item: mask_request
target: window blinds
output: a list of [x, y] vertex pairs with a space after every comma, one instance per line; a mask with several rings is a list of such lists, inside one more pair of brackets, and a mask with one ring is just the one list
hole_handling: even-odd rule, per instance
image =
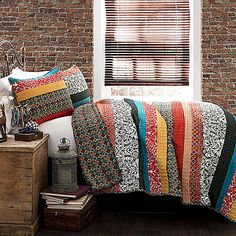
[[189, 43], [190, 17], [189, 0], [105, 0], [106, 14], [105, 56], [105, 85], [111, 86], [124, 85], [189, 85]]

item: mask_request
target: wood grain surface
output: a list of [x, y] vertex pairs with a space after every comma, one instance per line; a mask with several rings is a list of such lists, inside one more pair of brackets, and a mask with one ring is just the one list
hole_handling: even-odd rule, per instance
[[8, 139], [8, 141], [0, 144], [0, 235], [33, 235], [38, 227], [39, 209], [40, 191], [47, 186], [48, 178], [48, 147], [47, 145], [48, 135], [45, 135], [43, 139], [30, 142], [15, 141], [12, 139]]

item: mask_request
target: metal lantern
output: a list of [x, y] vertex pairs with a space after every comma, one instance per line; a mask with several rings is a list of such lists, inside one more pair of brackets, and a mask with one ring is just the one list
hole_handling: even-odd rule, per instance
[[61, 140], [60, 138], [60, 143], [58, 146], [59, 150], [53, 153], [52, 157], [51, 155], [52, 161], [52, 190], [55, 192], [72, 192], [76, 190], [77, 188], [77, 153], [73, 151], [69, 150], [70, 146], [70, 140], [66, 139], [67, 138], [62, 138]]

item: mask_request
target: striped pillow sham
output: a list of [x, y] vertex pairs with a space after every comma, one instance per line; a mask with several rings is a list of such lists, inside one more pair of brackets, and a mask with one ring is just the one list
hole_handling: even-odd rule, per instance
[[71, 99], [72, 101], [73, 107], [76, 108], [80, 106], [90, 102], [90, 99], [88, 87], [84, 77], [82, 73], [79, 68], [75, 65], [70, 68], [64, 71], [63, 74], [64, 79], [67, 86], [69, 90]]
[[12, 89], [16, 97], [17, 103], [21, 105], [29, 105], [30, 110], [26, 116], [25, 119], [26, 122], [31, 120], [35, 121], [39, 124], [49, 120], [64, 116], [72, 115], [74, 109], [71, 101], [69, 92], [63, 78], [63, 72], [59, 72], [55, 74], [44, 78], [28, 80], [22, 80], [13, 84]]

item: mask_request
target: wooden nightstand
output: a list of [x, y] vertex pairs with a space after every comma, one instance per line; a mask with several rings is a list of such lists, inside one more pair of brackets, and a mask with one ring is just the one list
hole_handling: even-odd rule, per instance
[[24, 236], [33, 235], [37, 230], [39, 226], [39, 211], [40, 191], [47, 186], [48, 178], [48, 135], [44, 135], [43, 139], [29, 142], [15, 141], [13, 137], [9, 137], [7, 142], [0, 143], [0, 235], [20, 235]]

